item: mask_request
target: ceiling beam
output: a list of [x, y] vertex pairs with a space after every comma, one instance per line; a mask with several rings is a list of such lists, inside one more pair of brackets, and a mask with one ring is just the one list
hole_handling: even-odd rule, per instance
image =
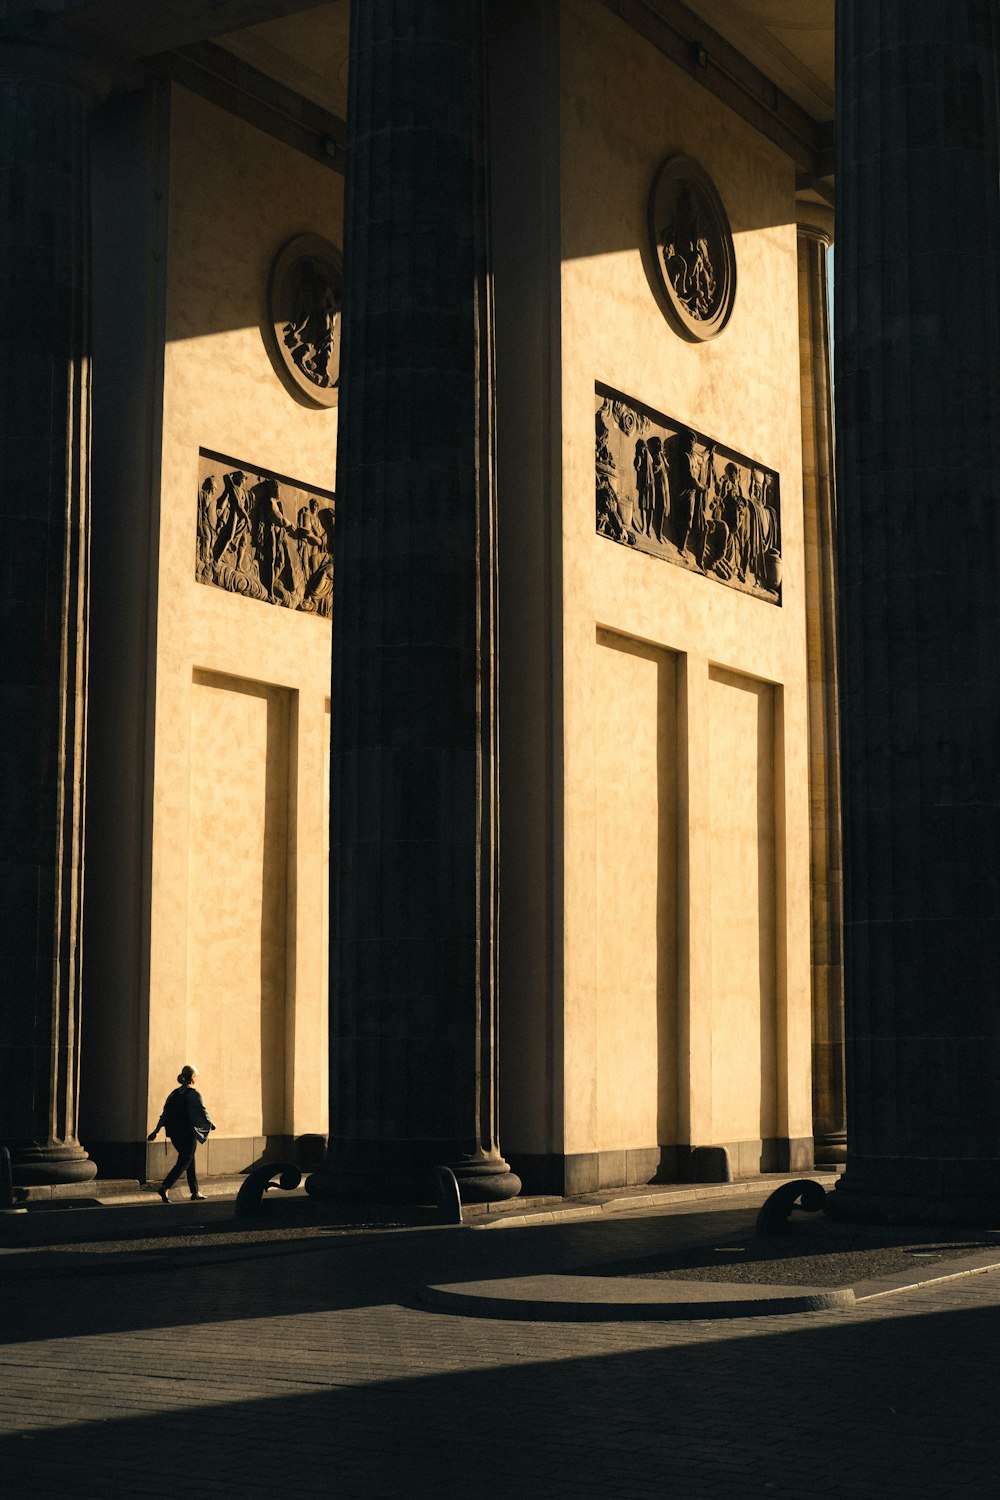
[[60, 20], [64, 28], [90, 43], [105, 47], [122, 60], [143, 58], [193, 44], [269, 20], [317, 8], [330, 0], [155, 0], [155, 4], [139, 0], [33, 0], [16, 8], [8, 3], [0, 12], [10, 25], [30, 20], [32, 16], [46, 15]]
[[832, 172], [832, 153], [827, 152], [827, 131], [740, 52], [678, 0], [600, 0], [616, 15], [733, 111], [789, 155], [799, 172], [822, 178]]
[[167, 52], [147, 60], [150, 72], [171, 78], [207, 100], [342, 175], [346, 161], [347, 122], [267, 76], [213, 43], [204, 42]]

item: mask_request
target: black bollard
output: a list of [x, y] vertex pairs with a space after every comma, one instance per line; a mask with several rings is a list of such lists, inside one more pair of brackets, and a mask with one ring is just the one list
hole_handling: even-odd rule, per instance
[[446, 1166], [440, 1165], [435, 1168], [435, 1185], [437, 1201], [442, 1223], [463, 1224], [463, 1214], [459, 1184], [453, 1171]]
[[297, 1165], [285, 1162], [262, 1163], [253, 1168], [247, 1175], [237, 1195], [234, 1210], [235, 1217], [250, 1217], [260, 1215], [263, 1211], [262, 1196], [270, 1187], [277, 1186], [286, 1191], [292, 1191], [301, 1184], [301, 1172]]
[[756, 1237], [767, 1237], [777, 1235], [786, 1235], [791, 1232], [787, 1217], [795, 1207], [810, 1213], [822, 1211], [827, 1192], [820, 1184], [811, 1179], [801, 1179], [780, 1185], [768, 1198], [758, 1214], [755, 1226]]

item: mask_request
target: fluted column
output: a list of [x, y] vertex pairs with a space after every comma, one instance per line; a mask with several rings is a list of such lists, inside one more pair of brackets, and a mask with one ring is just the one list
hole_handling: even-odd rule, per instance
[[520, 1189], [498, 1149], [496, 1097], [497, 781], [495, 687], [495, 544], [491, 355], [481, 7], [453, 0], [352, 0], [345, 222], [345, 311], [342, 347], [334, 642], [331, 846], [331, 1143], [325, 1166], [307, 1184], [320, 1197], [429, 1196], [435, 1164], [451, 1165], [467, 1198], [503, 1198]]
[[836, 516], [829, 324], [828, 254], [832, 239], [833, 213], [822, 205], [805, 202], [798, 204], [798, 256], [800, 379], [802, 415], [804, 528], [809, 709], [809, 764], [810, 768], [813, 1123], [814, 1151], [816, 1163], [843, 1162], [846, 1152], [842, 930], [843, 906], [835, 577]]
[[987, 0], [842, 0], [837, 6], [838, 90], [836, 337], [842, 737], [845, 845], [845, 979], [847, 1034], [848, 1165], [833, 1211], [861, 1216], [1000, 1221], [1000, 284], [1000, 223], [996, 5]]
[[89, 478], [89, 215], [88, 120], [95, 98], [105, 84], [99, 68], [63, 44], [56, 26], [0, 38], [0, 171], [4, 184], [4, 210], [0, 218], [0, 517], [3, 584], [0, 590], [0, 853], [0, 1142], [11, 1149], [16, 1183], [43, 1184], [88, 1180], [97, 1171], [76, 1138], [79, 1061], [88, 598]]

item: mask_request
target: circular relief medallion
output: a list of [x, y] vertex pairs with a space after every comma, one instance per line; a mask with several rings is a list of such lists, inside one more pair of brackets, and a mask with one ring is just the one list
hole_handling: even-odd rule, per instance
[[707, 340], [718, 335], [727, 324], [735, 301], [736, 267], [732, 235], [727, 215], [716, 188], [704, 169], [690, 157], [678, 154], [666, 158], [655, 175], [649, 198], [649, 230], [660, 282], [676, 326], [683, 335], [694, 340]]
[[275, 258], [269, 277], [267, 327], [272, 355], [281, 371], [299, 393], [318, 406], [335, 406], [338, 396], [342, 295], [342, 259], [340, 251], [322, 236], [304, 233], [287, 242]]

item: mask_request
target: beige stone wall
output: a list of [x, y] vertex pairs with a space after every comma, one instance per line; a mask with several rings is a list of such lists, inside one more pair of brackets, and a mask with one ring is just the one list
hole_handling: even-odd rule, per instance
[[709, 847], [712, 875], [708, 916], [711, 935], [711, 988], [704, 1000], [711, 1017], [712, 1057], [711, 1092], [713, 1130], [724, 1143], [776, 1136], [775, 898], [774, 689], [762, 683], [714, 668], [709, 671], [709, 751], [708, 774]]
[[[634, 1151], [676, 1137], [677, 1015], [676, 849], [677, 845], [676, 667], [673, 655], [600, 631], [596, 643], [596, 690], [602, 709], [597, 727], [595, 864], [596, 962], [594, 1024], [597, 1059], [595, 1113], [601, 1151]], [[631, 839], [622, 839], [623, 826], [634, 830]]]
[[[551, 1002], [560, 1019], [565, 1104], [549, 1151], [612, 1154], [622, 1145], [749, 1143], [736, 1165], [753, 1162], [754, 1141], [810, 1136], [807, 740], [794, 171], [791, 162], [595, 0], [564, 0], [561, 9], [561, 367], [562, 371], [561, 700], [554, 711], [563, 724], [562, 945], [560, 975]], [[783, 597], [780, 609], [595, 535], [594, 381], [603, 382], [779, 471], [782, 497]], [[729, 327], [711, 344], [691, 344], [677, 336], [656, 303], [645, 245], [647, 197], [657, 165], [675, 150], [695, 156], [713, 178], [732, 220], [737, 262], [737, 300]], [[677, 835], [658, 866], [653, 853], [664, 816], [658, 777], [678, 765]], [[676, 708], [665, 716], [654, 680], [671, 653], [678, 664]], [[657, 1017], [675, 988], [677, 1045], [671, 1064]], [[614, 905], [630, 871], [644, 871], [641, 902], [634, 912]], [[668, 910], [677, 922], [676, 953], [655, 980]]]
[[190, 1056], [223, 1106], [229, 1133], [243, 1138], [282, 1133], [285, 1117], [286, 970], [289, 953], [289, 908], [296, 894], [289, 886], [289, 872], [290, 736], [290, 698], [286, 691], [199, 671], [193, 683], [191, 701], [191, 783], [188, 880], [186, 1054]]
[[330, 625], [322, 618], [234, 595], [194, 580], [199, 446], [331, 491], [335, 484], [337, 409], [318, 410], [291, 396], [275, 373], [262, 337], [268, 269], [278, 249], [296, 233], [313, 231], [342, 244], [343, 179], [177, 86], [172, 97], [162, 461], [157, 584], [152, 896], [150, 922], [148, 1108], [153, 1119], [187, 1053], [202, 1071], [203, 1093], [219, 1128], [211, 1143], [208, 1170], [234, 1170], [267, 1135], [300, 1136], [326, 1129], [326, 904]]

